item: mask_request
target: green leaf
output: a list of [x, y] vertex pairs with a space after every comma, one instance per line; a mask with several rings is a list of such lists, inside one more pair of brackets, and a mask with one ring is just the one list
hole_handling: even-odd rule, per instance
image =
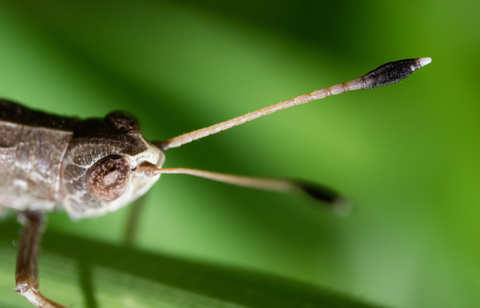
[[[55, 232], [46, 231], [41, 248], [40, 269], [40, 281], [42, 293], [54, 300], [72, 307], [257, 307], [306, 307], [375, 307], [359, 300], [332, 291], [321, 287], [257, 271], [201, 262], [124, 247]], [[2, 223], [0, 237], [0, 249], [2, 253], [0, 257], [0, 307], [29, 307], [30, 303], [13, 292], [15, 250], [11, 242], [18, 238], [19, 225], [11, 221]]]

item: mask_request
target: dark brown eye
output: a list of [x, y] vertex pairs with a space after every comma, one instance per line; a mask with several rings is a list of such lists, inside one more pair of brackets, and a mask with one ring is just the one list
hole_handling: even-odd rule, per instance
[[86, 175], [86, 187], [91, 196], [106, 201], [113, 201], [122, 195], [128, 185], [130, 172], [130, 164], [126, 158], [118, 155], [114, 155], [102, 159], [89, 168]]
[[105, 118], [105, 122], [109, 124], [116, 132], [125, 134], [128, 133], [139, 133], [141, 129], [139, 124], [135, 117], [123, 111], [115, 111], [108, 114]]

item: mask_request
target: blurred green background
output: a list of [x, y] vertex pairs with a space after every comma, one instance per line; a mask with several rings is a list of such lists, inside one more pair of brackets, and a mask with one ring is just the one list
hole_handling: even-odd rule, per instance
[[[260, 1], [55, 1], [15, 1], [0, 2], [0, 95], [32, 107], [64, 115], [101, 116], [115, 109], [130, 110], [141, 120], [147, 139], [164, 139], [231, 118], [298, 95], [357, 77], [385, 62], [414, 57], [432, 57], [434, 62], [399, 84], [368, 91], [354, 92], [288, 110], [167, 152], [167, 167], [186, 167], [257, 176], [285, 176], [312, 180], [337, 188], [353, 200], [357, 210], [349, 217], [339, 218], [311, 206], [304, 198], [239, 188], [185, 176], [163, 176], [147, 196], [136, 243], [136, 250], [269, 273], [320, 286], [387, 307], [480, 307], [480, 265], [480, 195], [478, 187], [480, 171], [480, 109], [478, 92], [480, 8], [479, 1]], [[113, 245], [121, 245], [129, 207], [103, 217], [73, 222], [63, 213], [50, 213], [45, 242], [50, 232]], [[70, 298], [74, 308], [90, 303], [82, 297], [74, 260], [42, 250], [45, 269], [41, 269], [43, 291], [60, 301]], [[28, 303], [13, 292], [14, 252], [11, 238], [0, 242], [0, 306], [29, 307]], [[101, 282], [103, 267], [92, 267], [93, 291], [101, 302], [103, 290], [109, 290]], [[130, 288], [126, 276], [110, 287], [123, 296]], [[56, 286], [71, 281], [70, 291], [54, 297]], [[0, 224], [1, 230], [18, 230], [16, 224]]]

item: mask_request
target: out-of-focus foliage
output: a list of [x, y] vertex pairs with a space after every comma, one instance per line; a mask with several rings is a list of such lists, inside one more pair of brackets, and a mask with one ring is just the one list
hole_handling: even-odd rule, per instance
[[[147, 139], [163, 139], [224, 120], [317, 89], [357, 77], [383, 63], [404, 58], [432, 56], [433, 62], [400, 84], [339, 96], [282, 112], [166, 153], [168, 167], [188, 167], [251, 175], [304, 178], [337, 187], [352, 199], [358, 209], [348, 218], [338, 218], [309, 206], [301, 197], [260, 192], [181, 176], [163, 176], [147, 197], [137, 239], [136, 250], [268, 273], [320, 286], [385, 306], [408, 307], [480, 307], [480, 249], [479, 238], [480, 110], [478, 95], [480, 4], [474, 1], [339, 2], [305, 1], [147, 1], [20, 1], [3, 1], [0, 5], [0, 96], [37, 108], [65, 115], [102, 116], [113, 109], [131, 110], [142, 122]], [[104, 243], [110, 247], [121, 246], [128, 208], [104, 217], [72, 222], [62, 213], [50, 213], [46, 236], [45, 258], [41, 258], [42, 286], [46, 294], [55, 294], [55, 276], [71, 291], [72, 305], [103, 303], [102, 297], [123, 290], [122, 285], [145, 279], [115, 266], [111, 281], [100, 278], [107, 269], [94, 261], [87, 271], [69, 253], [68, 241], [58, 248], [48, 238], [49, 231], [80, 239], [88, 252], [88, 241]], [[12, 291], [14, 276], [11, 239], [1, 238], [0, 261], [12, 267], [0, 269], [0, 286], [0, 302], [29, 305]], [[118, 257], [113, 249], [90, 251], [102, 261]], [[14, 224], [0, 224], [0, 230], [13, 234]]]

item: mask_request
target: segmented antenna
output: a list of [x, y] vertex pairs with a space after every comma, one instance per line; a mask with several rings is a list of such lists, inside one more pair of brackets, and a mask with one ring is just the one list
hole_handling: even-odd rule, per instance
[[321, 185], [299, 180], [294, 180], [286, 178], [264, 178], [235, 175], [195, 169], [183, 168], [156, 168], [153, 164], [145, 163], [138, 168], [141, 168], [140, 172], [147, 176], [153, 176], [163, 174], [185, 174], [225, 183], [257, 189], [286, 193], [291, 192], [302, 192], [306, 194], [310, 197], [337, 213], [341, 214], [350, 212], [351, 207], [350, 203], [345, 198], [335, 191], [331, 189]]
[[[365, 75], [346, 83], [339, 84], [291, 99], [230, 120], [175, 137], [164, 141], [153, 142], [156, 146], [163, 150], [177, 147], [190, 142], [219, 132], [280, 110], [345, 92], [378, 87], [401, 81], [418, 69], [430, 63], [431, 58], [415, 58], [391, 62], [383, 65]], [[341, 195], [330, 189], [323, 186], [307, 182], [290, 179], [260, 178], [235, 175], [185, 168], [158, 168], [154, 165], [149, 163], [142, 163], [139, 167], [138, 173], [147, 176], [157, 176], [161, 174], [186, 174], [240, 186], [282, 192], [301, 191], [338, 213], [347, 213], [352, 206]]]
[[388, 63], [381, 66], [363, 76], [346, 83], [339, 84], [309, 93], [244, 115], [239, 117], [204, 128], [189, 132], [167, 140], [152, 142], [162, 150], [179, 147], [185, 144], [228, 129], [269, 114], [298, 105], [330, 96], [340, 94], [349, 91], [373, 88], [398, 82], [409, 76], [416, 70], [430, 63], [432, 58], [418, 58], [414, 59], [407, 59]]

